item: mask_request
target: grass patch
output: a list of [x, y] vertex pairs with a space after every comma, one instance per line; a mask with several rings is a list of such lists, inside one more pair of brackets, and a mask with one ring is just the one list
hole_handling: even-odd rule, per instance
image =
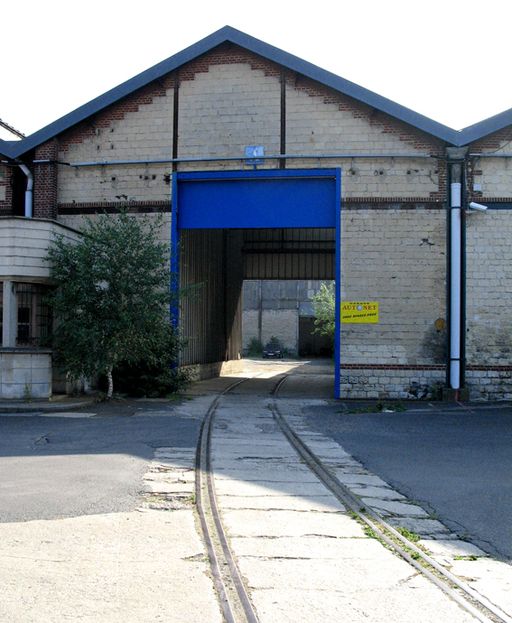
[[376, 534], [374, 530], [367, 525], [365, 525], [363, 529], [366, 536], [370, 538], [377, 539], [378, 539], [378, 535]]
[[397, 527], [396, 530], [404, 537], [410, 541], [414, 543], [417, 543], [420, 539], [421, 537], [416, 533], [407, 529], [408, 528], [402, 527]]

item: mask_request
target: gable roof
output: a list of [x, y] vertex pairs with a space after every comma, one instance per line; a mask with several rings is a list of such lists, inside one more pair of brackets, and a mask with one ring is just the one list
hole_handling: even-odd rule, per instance
[[229, 26], [225, 26], [212, 34], [110, 90], [20, 141], [16, 141], [16, 145], [7, 147], [13, 157], [18, 157], [132, 93], [224, 43], [230, 42], [357, 100], [452, 145], [460, 146], [512, 123], [512, 109], [483, 121], [461, 131], [457, 131], [358, 85], [284, 51], [261, 41]]
[[512, 109], [508, 109], [500, 113], [485, 119], [469, 126], [460, 131], [460, 133], [463, 137], [464, 141], [459, 145], [466, 145], [472, 142], [489, 135], [508, 126], [512, 125]]
[[9, 158], [13, 157], [14, 148], [21, 142], [19, 141], [6, 141], [0, 138], [0, 156], [9, 157]]

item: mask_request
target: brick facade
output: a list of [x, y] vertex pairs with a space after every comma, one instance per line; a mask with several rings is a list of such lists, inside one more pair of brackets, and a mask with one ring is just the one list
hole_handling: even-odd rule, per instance
[[[379, 325], [343, 325], [341, 335], [343, 376], [347, 395], [362, 397], [432, 397], [445, 379], [446, 337], [446, 323], [447, 214], [446, 146], [442, 141], [355, 100], [228, 43], [217, 48], [89, 118], [36, 150], [35, 159], [49, 159], [51, 164], [35, 164], [34, 215], [55, 218], [76, 226], [84, 214], [128, 208], [132, 212], [169, 212], [171, 204], [171, 157], [212, 159], [174, 165], [179, 170], [244, 169], [244, 146], [264, 144], [267, 156], [284, 153], [311, 157], [286, 161], [287, 168], [341, 167], [343, 171], [342, 192], [342, 287], [345, 300], [374, 300], [380, 303]], [[512, 343], [508, 300], [512, 291], [511, 252], [512, 221], [508, 209], [467, 216], [467, 326], [468, 380], [474, 396], [499, 397], [509, 392]], [[466, 168], [467, 192], [472, 199], [512, 203], [511, 159], [501, 157], [511, 150], [512, 128], [507, 128], [469, 146]], [[76, 167], [53, 164], [55, 160], [68, 162], [135, 161], [139, 163], [110, 166]], [[0, 174], [0, 214], [8, 203], [8, 184]], [[279, 161], [268, 159], [260, 168], [279, 168]], [[214, 159], [240, 156], [240, 161], [221, 162]], [[493, 371], [478, 368], [484, 365], [494, 366]], [[481, 152], [493, 157], [477, 157]], [[143, 162], [161, 159], [163, 163]]]
[[10, 216], [12, 213], [12, 191], [11, 176], [12, 168], [0, 164], [0, 216]]

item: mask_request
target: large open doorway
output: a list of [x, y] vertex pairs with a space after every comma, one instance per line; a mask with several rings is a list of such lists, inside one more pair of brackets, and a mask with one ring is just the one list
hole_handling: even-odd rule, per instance
[[188, 342], [183, 355], [183, 364], [212, 364], [238, 358], [242, 353], [242, 314], [241, 295], [243, 279], [334, 279], [336, 284], [336, 335], [335, 339], [334, 394], [339, 397], [340, 203], [340, 169], [309, 170], [273, 170], [175, 174], [173, 184], [172, 252], [171, 259], [175, 290], [186, 294], [173, 314]]

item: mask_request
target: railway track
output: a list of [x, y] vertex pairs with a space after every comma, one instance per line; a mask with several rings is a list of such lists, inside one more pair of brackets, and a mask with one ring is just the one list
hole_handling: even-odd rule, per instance
[[[445, 593], [476, 620], [482, 623], [512, 623], [512, 618], [434, 560], [414, 543], [408, 540], [382, 517], [368, 508], [362, 508], [361, 500], [342, 484], [291, 428], [279, 407], [279, 392], [290, 375], [284, 374], [275, 382], [270, 390], [270, 409], [274, 421], [301, 459], [321, 482], [358, 521], [368, 527], [379, 540]], [[253, 377], [236, 380], [212, 401], [203, 422], [197, 449], [196, 470], [196, 503], [211, 565], [213, 578], [219, 598], [224, 618], [227, 623], [259, 623], [258, 617], [230, 546], [226, 531], [223, 525], [216, 496], [211, 460], [212, 427], [223, 398], [241, 385], [250, 381]]]

